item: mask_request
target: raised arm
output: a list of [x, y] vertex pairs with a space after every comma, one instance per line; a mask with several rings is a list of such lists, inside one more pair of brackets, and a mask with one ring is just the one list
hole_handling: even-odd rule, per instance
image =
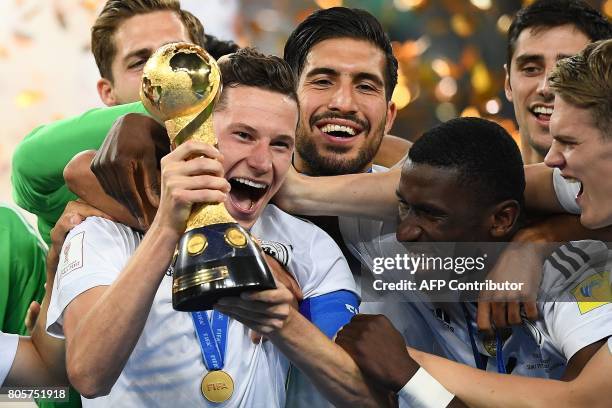
[[138, 103], [108, 108], [94, 109], [80, 116], [63, 120], [36, 128], [19, 144], [12, 158], [12, 174], [13, 198], [18, 205], [40, 217], [39, 226], [44, 239], [49, 242], [49, 231], [61, 214], [66, 203], [76, 197], [66, 188], [62, 174], [65, 166], [78, 152], [90, 149], [98, 149], [112, 125], [118, 117], [130, 112], [144, 112], [144, 108]]
[[395, 219], [398, 210], [397, 199], [395, 192], [398, 185], [401, 171], [398, 167], [385, 173], [365, 174], [357, 174], [323, 177], [311, 177], [302, 175], [291, 169], [288, 173], [287, 178], [274, 199], [275, 204], [291, 213], [316, 216], [323, 215], [361, 216], [379, 219]]

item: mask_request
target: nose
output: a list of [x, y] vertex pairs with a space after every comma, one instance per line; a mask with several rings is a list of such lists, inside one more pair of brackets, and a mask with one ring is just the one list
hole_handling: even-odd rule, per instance
[[551, 99], [555, 96], [554, 95], [549, 86], [548, 77], [549, 79], [550, 70], [547, 70], [544, 75], [543, 77], [538, 84], [537, 93], [542, 96], [546, 99]]
[[544, 161], [547, 166], [552, 168], [556, 167], [562, 169], [565, 165], [565, 158], [563, 154], [557, 141], [553, 140], [551, 147], [545, 157]]
[[423, 234], [423, 230], [414, 220], [411, 216], [408, 216], [401, 221], [397, 229], [396, 234], [396, 239], [400, 242], [412, 242], [417, 241], [421, 238]]
[[350, 83], [340, 82], [337, 86], [333, 91], [333, 94], [328, 104], [328, 109], [345, 113], [355, 113], [357, 110], [353, 93], [353, 88]]
[[247, 159], [247, 163], [256, 173], [260, 175], [265, 174], [272, 170], [272, 158], [268, 143], [260, 141], [253, 149]]

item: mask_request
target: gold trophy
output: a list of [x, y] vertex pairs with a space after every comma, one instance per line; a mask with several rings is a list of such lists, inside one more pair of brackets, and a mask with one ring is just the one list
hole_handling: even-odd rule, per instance
[[[244, 291], [270, 289], [275, 287], [274, 280], [260, 250], [248, 232], [237, 223], [228, 212], [223, 203], [194, 205], [188, 221], [185, 234], [180, 239], [173, 267], [173, 308], [180, 311], [198, 311], [211, 309], [220, 297], [235, 296]], [[173, 149], [187, 140], [194, 139], [216, 146], [217, 140], [213, 128], [212, 114], [222, 88], [221, 73], [215, 60], [199, 46], [187, 43], [172, 43], [159, 48], [150, 58], [144, 67], [140, 97], [145, 107], [152, 116], [165, 125]]]

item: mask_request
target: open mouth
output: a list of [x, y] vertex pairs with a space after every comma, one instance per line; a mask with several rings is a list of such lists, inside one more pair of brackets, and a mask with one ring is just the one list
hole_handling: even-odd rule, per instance
[[247, 213], [255, 212], [259, 208], [259, 204], [269, 188], [269, 184], [241, 177], [233, 177], [228, 180], [231, 186], [229, 196], [232, 203], [238, 210]]
[[535, 116], [537, 120], [544, 123], [548, 123], [553, 112], [553, 108], [551, 107], [546, 106], [542, 105], [535, 105], [530, 108], [530, 112]]
[[584, 187], [583, 183], [579, 180], [573, 177], [564, 176], [564, 179], [569, 183], [574, 184], [578, 183], [579, 185], [579, 190], [577, 193], [575, 198], [578, 199], [581, 197], [584, 191]]
[[328, 119], [326, 120], [322, 120], [316, 123], [316, 127], [326, 136], [333, 141], [343, 142], [352, 140], [361, 133], [364, 131], [364, 127], [352, 121], [341, 119]]

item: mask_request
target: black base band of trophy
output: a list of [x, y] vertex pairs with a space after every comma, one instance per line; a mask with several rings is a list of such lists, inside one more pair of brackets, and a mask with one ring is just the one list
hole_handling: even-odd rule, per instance
[[184, 233], [179, 242], [178, 253], [173, 268], [173, 309], [180, 311], [197, 311], [210, 310], [217, 300], [223, 297], [236, 296], [245, 291], [255, 291], [275, 288], [274, 279], [259, 249], [248, 232], [237, 223], [210, 224]]

